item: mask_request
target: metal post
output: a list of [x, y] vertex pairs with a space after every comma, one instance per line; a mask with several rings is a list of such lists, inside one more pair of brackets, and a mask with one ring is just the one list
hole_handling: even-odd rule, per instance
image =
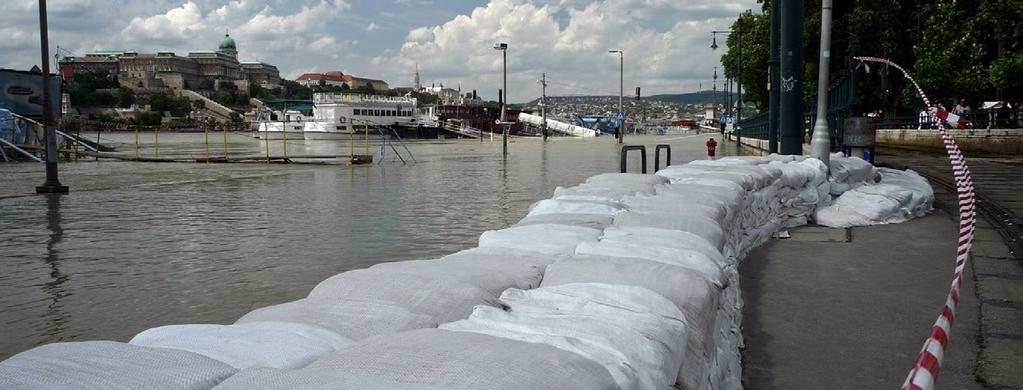
[[780, 111], [779, 119], [780, 141], [780, 154], [802, 155], [804, 121], [802, 113], [803, 109], [803, 69], [802, 46], [803, 18], [803, 0], [783, 0], [780, 5], [781, 9], [780, 16], [781, 27], [780, 34], [781, 45], [780, 70]]
[[769, 79], [768, 83], [769, 95], [769, 120], [768, 129], [769, 153], [778, 153], [778, 145], [779, 96], [780, 33], [780, 1], [776, 0], [771, 2], [770, 15], [770, 51], [768, 64], [769, 66]]
[[833, 0], [822, 0], [821, 17], [821, 33], [818, 82], [817, 115], [811, 139], [811, 156], [822, 161], [826, 166], [830, 166], [830, 133], [828, 125], [828, 91], [829, 69]]
[[36, 187], [37, 194], [64, 194], [69, 193], [69, 188], [60, 183], [58, 175], [58, 158], [56, 142], [56, 135], [53, 122], [53, 109], [50, 94], [50, 76], [46, 0], [39, 0], [39, 17], [40, 25], [42, 84], [42, 123], [44, 127], [44, 136], [46, 144], [46, 161], [45, 165], [46, 179], [41, 186]]
[[733, 130], [736, 136], [736, 145], [741, 147], [741, 126], [738, 125], [741, 120], [742, 106], [742, 42], [743, 34], [741, 29], [736, 31], [737, 35], [737, 58], [735, 67], [736, 73], [736, 89], [737, 93], [736, 100], [736, 118], [733, 122]]
[[548, 133], [546, 107], [545, 99], [546, 97], [546, 88], [547, 84], [545, 71], [542, 75], [541, 83], [542, 87], [541, 105], [542, 121], [542, 131], [543, 141], [546, 142], [548, 137]]
[[623, 107], [623, 95], [624, 91], [623, 87], [624, 73], [624, 55], [623, 51], [619, 50], [618, 52], [620, 59], [620, 93], [619, 98], [618, 111], [622, 118], [619, 121], [619, 138], [618, 143], [621, 144], [624, 142], [625, 124], [625, 117]]

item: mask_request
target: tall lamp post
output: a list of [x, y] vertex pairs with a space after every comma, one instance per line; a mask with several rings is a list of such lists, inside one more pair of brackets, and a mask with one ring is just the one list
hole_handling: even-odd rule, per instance
[[624, 127], [625, 119], [623, 108], [623, 95], [624, 91], [623, 87], [624, 69], [624, 55], [622, 50], [609, 50], [608, 53], [614, 54], [618, 54], [620, 59], [620, 90], [618, 108], [618, 116], [620, 116], [618, 130], [618, 143], [622, 144], [624, 139], [625, 125]]
[[39, 13], [41, 46], [42, 92], [42, 121], [46, 146], [46, 161], [45, 165], [46, 179], [44, 183], [36, 188], [37, 194], [65, 194], [69, 192], [69, 188], [61, 184], [58, 177], [58, 158], [56, 142], [56, 135], [53, 122], [53, 108], [50, 93], [50, 81], [48, 35], [46, 1], [39, 0]]
[[503, 131], [503, 154], [507, 156], [507, 147], [508, 129], [506, 112], [506, 108], [509, 97], [507, 86], [507, 53], [508, 43], [497, 43], [493, 48], [502, 52], [503, 64], [503, 90], [502, 88], [503, 97], [501, 106], [500, 123], [504, 126]]
[[822, 161], [826, 166], [830, 167], [830, 134], [827, 115], [828, 107], [828, 92], [831, 31], [833, 0], [822, 0], [821, 27], [818, 84], [817, 115], [812, 134], [811, 143], [811, 156]]
[[717, 112], [717, 106], [718, 102], [717, 97], [717, 91], [716, 86], [717, 86], [716, 82], [718, 77], [717, 70], [718, 66], [714, 66], [713, 69], [713, 82], [712, 93], [714, 101], [715, 112]]
[[712, 30], [712, 42], [710, 48], [715, 51], [718, 47], [716, 40], [716, 34], [727, 35], [733, 33], [737, 33], [737, 49], [734, 67], [735, 75], [734, 79], [736, 83], [736, 106], [735, 117], [733, 120], [733, 130], [735, 134], [737, 144], [741, 144], [741, 130], [738, 126], [742, 116], [742, 77], [741, 73], [742, 53], [742, 38], [743, 36], [741, 31], [725, 30]]

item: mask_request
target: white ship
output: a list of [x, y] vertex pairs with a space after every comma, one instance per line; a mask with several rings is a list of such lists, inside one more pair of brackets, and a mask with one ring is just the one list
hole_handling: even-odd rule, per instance
[[303, 132], [305, 139], [312, 140], [335, 139], [348, 138], [353, 131], [357, 132], [365, 126], [374, 127], [384, 127], [400, 125], [407, 125], [415, 122], [416, 110], [416, 99], [411, 97], [395, 97], [334, 93], [314, 93], [313, 98], [313, 119], [304, 122]]
[[282, 114], [280, 111], [274, 111], [271, 115], [267, 115], [265, 120], [260, 121], [255, 135], [260, 139], [277, 140], [285, 139], [294, 140], [300, 140], [304, 138], [304, 129], [307, 118], [303, 116], [301, 112], [296, 110], [289, 110]]

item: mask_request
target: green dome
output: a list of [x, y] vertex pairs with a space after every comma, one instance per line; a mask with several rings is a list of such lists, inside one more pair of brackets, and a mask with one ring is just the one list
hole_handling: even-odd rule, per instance
[[219, 44], [219, 48], [220, 50], [231, 49], [236, 49], [236, 44], [234, 40], [228, 35], [230, 34], [225, 34], [225, 35], [221, 40]]

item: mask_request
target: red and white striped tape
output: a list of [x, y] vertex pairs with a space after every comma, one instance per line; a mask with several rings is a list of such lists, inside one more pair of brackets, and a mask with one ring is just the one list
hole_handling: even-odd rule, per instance
[[[950, 160], [957, 190], [959, 209], [959, 239], [952, 284], [943, 308], [935, 323], [901, 389], [906, 390], [929, 390], [933, 389], [940, 370], [943, 357], [947, 347], [958, 304], [963, 271], [967, 262], [974, 238], [976, 223], [975, 194], [972, 176], [964, 158], [954, 139], [945, 128], [942, 121], [938, 121], [938, 128]], [[881, 63], [891, 66], [899, 70], [915, 87], [929, 111], [932, 107], [931, 102], [915, 80], [903, 68], [887, 59], [871, 57], [855, 57], [858, 61]]]

